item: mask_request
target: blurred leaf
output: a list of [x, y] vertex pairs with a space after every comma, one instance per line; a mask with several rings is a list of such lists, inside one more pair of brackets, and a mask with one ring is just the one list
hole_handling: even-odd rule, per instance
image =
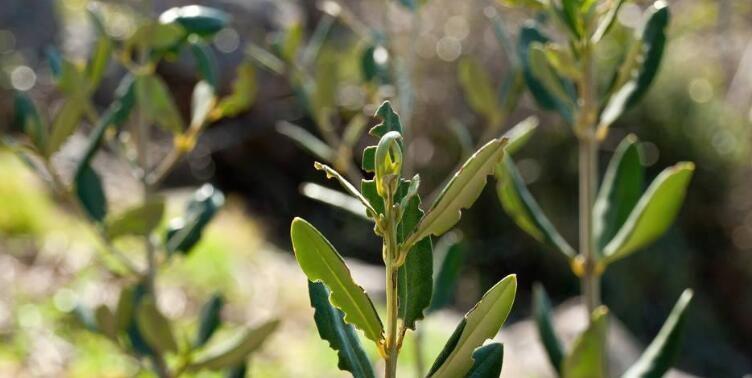
[[324, 116], [335, 109], [337, 90], [339, 82], [339, 62], [341, 58], [333, 51], [326, 50], [321, 53], [316, 63], [313, 91], [309, 93], [314, 118], [320, 125], [326, 122], [323, 118]]
[[662, 58], [666, 41], [666, 37], [665, 33], [670, 19], [670, 15], [668, 7], [666, 3], [662, 1], [657, 1], [648, 9], [647, 21], [643, 28], [639, 37], [642, 55], [636, 60], [641, 63], [636, 79], [637, 87], [628, 100], [628, 106], [632, 106], [642, 97], [649, 87], [656, 75]]
[[562, 362], [564, 358], [564, 351], [561, 343], [556, 333], [552, 323], [552, 313], [551, 304], [547, 294], [542, 285], [536, 283], [533, 288], [533, 309], [538, 335], [543, 345], [550, 363], [558, 373], [562, 371]]
[[80, 101], [84, 100], [89, 93], [90, 89], [84, 72], [75, 64], [67, 60], [61, 58], [61, 63], [60, 74], [56, 77], [58, 88], [69, 97], [69, 101], [75, 99]]
[[216, 98], [214, 88], [207, 82], [202, 80], [198, 82], [194, 88], [192, 96], [192, 105], [191, 128], [197, 129], [203, 127], [216, 103]]
[[212, 114], [213, 119], [217, 119], [227, 117], [234, 117], [246, 110], [254, 103], [257, 95], [257, 85], [255, 68], [248, 62], [244, 62], [237, 67], [236, 80], [233, 82], [231, 94], [221, 99], [216, 107], [216, 109]]
[[530, 138], [537, 129], [539, 122], [538, 118], [534, 116], [530, 116], [517, 124], [507, 131], [504, 135], [508, 140], [508, 142], [505, 148], [507, 154], [514, 154], [528, 142]]
[[482, 147], [462, 165], [442, 191], [416, 227], [416, 229], [406, 242], [408, 246], [430, 235], [439, 236], [447, 231], [457, 223], [461, 216], [461, 210], [472, 205], [480, 195], [487, 181], [487, 176], [493, 174], [493, 170], [502, 158], [507, 139], [503, 138], [493, 140]]
[[314, 156], [319, 159], [326, 162], [333, 162], [335, 159], [336, 153], [331, 147], [314, 135], [301, 127], [286, 121], [281, 121], [277, 123], [276, 129], [279, 133], [284, 135], [291, 139]]
[[136, 314], [136, 319], [139, 331], [149, 346], [161, 352], [177, 352], [178, 347], [173, 334], [169, 320], [159, 311], [153, 297], [147, 295], [138, 303]]
[[344, 320], [363, 331], [367, 337], [378, 344], [383, 338], [383, 325], [370, 299], [362, 288], [354, 282], [348, 268], [339, 254], [324, 236], [309, 223], [301, 218], [294, 218], [291, 227], [291, 237], [296, 259], [309, 280], [313, 282], [323, 282], [331, 292], [330, 303], [345, 313]]
[[[519, 35], [519, 40], [517, 49], [523, 71], [523, 75], [528, 88], [536, 101], [543, 108], [549, 110], [557, 110], [567, 122], [571, 124], [573, 119], [572, 109], [567, 101], [549, 92], [547, 86], [558, 88], [564, 87], [571, 88], [572, 84], [557, 77], [555, 73], [551, 73], [545, 66], [538, 68], [546, 77], [549, 81], [545, 84], [533, 71], [533, 63], [531, 59], [531, 46], [534, 43], [546, 44], [550, 41], [548, 37], [540, 31], [537, 24], [533, 23], [526, 23], [522, 28]], [[570, 90], [571, 89], [567, 89], [567, 97]], [[538, 59], [538, 64], [540, 65], [540, 59]], [[540, 58], [538, 53], [537, 57]]]
[[673, 222], [680, 209], [685, 196], [687, 187], [694, 171], [694, 164], [689, 162], [682, 162], [664, 170], [651, 184], [635, 206], [621, 228], [611, 241], [606, 245], [603, 252], [607, 263], [610, 263], [626, 256], [652, 242], [664, 233]]
[[189, 252], [197, 244], [200, 239], [204, 229], [224, 203], [224, 195], [218, 190], [209, 184], [206, 184], [198, 189], [188, 203], [185, 215], [170, 222], [167, 229], [165, 246], [168, 253], [181, 252], [185, 254]]
[[330, 189], [324, 186], [315, 183], [307, 182], [301, 185], [300, 191], [304, 196], [341, 209], [366, 220], [371, 219], [367, 216], [366, 209], [360, 201], [349, 195], [339, 191]]
[[190, 46], [191, 50], [202, 78], [210, 85], [215, 94], [219, 87], [219, 76], [217, 64], [213, 51], [204, 41], [198, 40], [190, 40]]
[[543, 9], [546, 4], [541, 0], [498, 0], [498, 2], [504, 5], [514, 7], [524, 7], [532, 9]]
[[99, 222], [103, 221], [107, 213], [107, 202], [105, 193], [100, 179], [98, 175], [89, 164], [79, 167], [74, 178], [74, 183], [75, 193], [85, 212], [92, 220]]
[[637, 138], [630, 134], [620, 143], [609, 164], [593, 208], [594, 216], [593, 231], [599, 253], [624, 224], [632, 210], [638, 202], [642, 193], [644, 180], [644, 168], [640, 161], [640, 151]]
[[464, 377], [473, 366], [473, 352], [487, 339], [493, 338], [497, 334], [507, 318], [515, 298], [517, 284], [516, 275], [509, 275], [500, 281], [485, 293], [479, 302], [468, 312], [460, 323], [435, 361], [428, 374], [429, 377]]
[[126, 235], [148, 236], [161, 222], [164, 212], [165, 205], [164, 198], [158, 197], [154, 197], [147, 200], [143, 203], [128, 209], [107, 221], [106, 231], [109, 238], [114, 239]]
[[489, 123], [493, 124], [497, 123], [500, 117], [498, 100], [490, 78], [485, 69], [473, 58], [469, 56], [465, 56], [458, 62], [458, 70], [459, 82], [469, 104], [474, 111], [483, 115]]
[[162, 79], [158, 76], [150, 74], [145, 75], [136, 76], [135, 89], [138, 101], [139, 107], [142, 110], [147, 122], [152, 122], [157, 124], [166, 130], [176, 134], [182, 133], [184, 129], [184, 123], [182, 118], [169, 89]]
[[348, 123], [344, 131], [342, 139], [342, 145], [346, 147], [350, 150], [356, 145], [363, 134], [365, 130], [368, 123], [367, 119], [361, 114], [355, 114]]
[[503, 345], [500, 343], [491, 343], [478, 348], [472, 353], [473, 364], [471, 368], [467, 373], [466, 378], [498, 378], [501, 373], [503, 358]]
[[607, 319], [608, 311], [604, 306], [596, 308], [593, 312], [591, 322], [589, 326], [575, 341], [570, 353], [563, 362], [562, 369], [562, 378], [606, 378], [606, 368], [605, 364], [606, 358], [606, 335], [608, 327]]
[[108, 35], [100, 35], [95, 46], [93, 53], [86, 67], [86, 76], [88, 80], [90, 90], [97, 88], [103, 77], [106, 71], [112, 51], [112, 42]]
[[[543, 52], [545, 55], [546, 60], [557, 73], [569, 79], [576, 80], [581, 74], [577, 63], [569, 50], [559, 45], [552, 43], [546, 43], [543, 47]], [[531, 47], [535, 48], [535, 44]]]
[[387, 49], [381, 45], [370, 45], [364, 49], [361, 55], [361, 70], [364, 80], [367, 82], [377, 81], [383, 83], [389, 81], [389, 54]]
[[315, 309], [314, 317], [319, 335], [322, 339], [328, 342], [330, 347], [338, 353], [338, 369], [348, 371], [356, 378], [374, 378], [375, 374], [368, 358], [361, 345], [354, 328], [343, 320], [344, 314], [329, 303], [329, 292], [324, 284], [308, 281], [309, 294], [311, 305]]
[[295, 23], [286, 29], [281, 35], [281, 37], [277, 44], [279, 53], [283, 60], [289, 63], [294, 63], [300, 49], [303, 39], [304, 27], [299, 23]]
[[[555, 67], [550, 61], [545, 45], [535, 42], [529, 46], [529, 54], [528, 61], [532, 75], [537, 79], [547, 93], [554, 98], [557, 103], [564, 104], [570, 109], [573, 101], [566, 89], [563, 80], [560, 76], [561, 72], [556, 72]], [[560, 58], [552, 53], [549, 54], [556, 58]]]
[[682, 330], [685, 322], [685, 311], [692, 299], [694, 293], [689, 289], [685, 289], [658, 334], [641, 356], [636, 363], [625, 372], [622, 378], [660, 378], [669, 370], [674, 361], [677, 357], [680, 349], [681, 343]]
[[247, 362], [245, 362], [233, 367], [227, 368], [224, 375], [225, 378], [246, 378], [248, 366]]
[[134, 33], [128, 38], [125, 44], [126, 50], [135, 48], [142, 49], [147, 49], [159, 51], [164, 51], [172, 49], [182, 42], [186, 35], [185, 30], [180, 27], [173, 24], [154, 23], [150, 22], [138, 27]]
[[596, 30], [591, 39], [592, 43], [598, 43], [605, 35], [609, 31], [615, 20], [621, 7], [625, 0], [614, 0], [607, 3], [608, 9], [606, 13], [602, 16]]
[[464, 253], [462, 243], [462, 238], [456, 233], [448, 233], [438, 241], [434, 250], [437, 257], [439, 268], [434, 280], [433, 294], [430, 305], [429, 312], [436, 311], [445, 307], [449, 304], [455, 289], [464, 261]]
[[556, 14], [560, 16], [567, 27], [575, 38], [575, 40], [580, 38], [583, 33], [583, 24], [582, 19], [580, 16], [580, 4], [581, 0], [561, 0], [562, 9], [558, 9], [558, 5], [552, 2], [552, 6], [556, 9]]
[[63, 59], [58, 49], [54, 46], [50, 46], [45, 49], [45, 56], [51, 72], [52, 76], [55, 80], [60, 80], [60, 76], [62, 75], [62, 71]]
[[202, 307], [199, 319], [199, 326], [194, 344], [194, 346], [199, 347], [203, 346], [211, 337], [221, 324], [221, 311], [224, 304], [224, 299], [219, 293], [215, 293], [210, 298]]
[[112, 312], [106, 305], [99, 305], [96, 309], [94, 314], [96, 321], [97, 327], [100, 332], [106, 336], [111, 339], [115, 339], [116, 335], [116, 327], [114, 314]]
[[535, 239], [552, 249], [560, 252], [569, 258], [575, 257], [576, 252], [559, 233], [543, 212], [536, 201], [528, 190], [511, 157], [506, 155], [501, 164], [496, 167], [497, 194], [504, 210], [518, 226]]
[[126, 331], [129, 326], [132, 322], [134, 316], [135, 296], [135, 288], [131, 286], [127, 286], [121, 290], [114, 316], [116, 329], [119, 331]]
[[277, 74], [282, 75], [286, 73], [286, 63], [267, 50], [253, 44], [249, 44], [246, 51], [246, 54], [255, 61], [265, 68]]
[[236, 366], [244, 362], [248, 357], [252, 353], [259, 349], [271, 334], [275, 331], [279, 324], [279, 320], [271, 320], [253, 329], [249, 329], [241, 335], [217, 347], [207, 351], [196, 357], [195, 361], [189, 365], [188, 370], [195, 371], [203, 369], [216, 370]]
[[14, 125], [22, 130], [29, 137], [36, 148], [43, 153], [46, 151], [47, 130], [42, 120], [32, 99], [25, 92], [15, 92], [15, 114]]
[[188, 5], [186, 6], [169, 8], [159, 16], [159, 22], [163, 24], [173, 24], [181, 26], [188, 34], [196, 34], [203, 37], [210, 37], [228, 25], [230, 21], [230, 15], [218, 9], [199, 5]]
[[57, 152], [67, 140], [71, 136], [75, 133], [80, 124], [86, 105], [83, 99], [70, 97], [63, 105], [56, 115], [52, 124], [51, 133], [47, 148], [47, 156], [51, 156]]
[[628, 101], [637, 88], [637, 83], [633, 81], [630, 81], [609, 97], [607, 102], [601, 113], [598, 128], [598, 134], [603, 135], [609, 126], [619, 118], [626, 109]]

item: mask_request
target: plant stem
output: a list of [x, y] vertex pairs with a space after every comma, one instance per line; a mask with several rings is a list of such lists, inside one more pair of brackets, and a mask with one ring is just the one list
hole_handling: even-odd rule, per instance
[[394, 210], [394, 199], [392, 194], [387, 195], [385, 203], [385, 219], [386, 217], [383, 249], [384, 247], [384, 258], [386, 269], [387, 333], [385, 343], [385, 378], [396, 378], [397, 364], [399, 352], [398, 319], [398, 273], [399, 267], [397, 262], [399, 253], [397, 242], [397, 227], [398, 221], [396, 212]]

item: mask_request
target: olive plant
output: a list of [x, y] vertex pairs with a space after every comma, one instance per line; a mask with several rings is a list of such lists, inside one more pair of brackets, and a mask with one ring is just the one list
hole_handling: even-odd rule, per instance
[[[373, 367], [362, 349], [356, 329], [375, 344], [383, 363], [385, 377], [396, 377], [397, 361], [406, 331], [416, 329], [416, 322], [422, 318], [432, 298], [432, 237], [444, 234], [459, 221], [462, 209], [470, 207], [480, 194], [487, 180], [504, 154], [506, 138], [493, 139], [471, 156], [453, 177], [427, 211], [422, 211], [418, 191], [420, 180], [418, 174], [408, 180], [402, 177], [405, 150], [400, 120], [389, 102], [384, 102], [375, 114], [383, 121], [370, 130], [370, 134], [380, 139], [376, 146], [367, 147], [363, 154], [363, 170], [373, 173], [373, 179], [363, 179], [359, 190], [335, 170], [321, 163], [315, 163], [316, 169], [323, 170], [329, 178], [336, 179], [346, 191], [361, 203], [367, 216], [374, 224], [374, 231], [382, 240], [382, 255], [385, 266], [386, 322], [382, 321], [370, 297], [354, 280], [340, 254], [314, 226], [300, 218], [294, 219], [291, 226], [291, 239], [297, 261], [308, 278], [311, 303], [315, 310], [314, 318], [320, 334], [338, 354], [340, 369], [348, 371], [356, 377], [375, 377]], [[509, 275], [491, 288], [459, 324], [429, 371], [429, 377], [457, 377], [466, 375], [488, 377], [499, 375], [502, 361], [502, 346], [496, 342], [483, 346], [484, 341], [494, 337], [508, 316], [516, 291], [516, 276]]]
[[[604, 86], [599, 85], [595, 51], [613, 26], [623, 0], [509, 0], [516, 5], [527, 5], [542, 12], [538, 20], [550, 19], [552, 29], [559, 31], [562, 42], [557, 42], [547, 36], [541, 21], [525, 23], [519, 34], [518, 53], [522, 62], [524, 78], [532, 96], [542, 108], [556, 111], [572, 129], [578, 141], [579, 161], [579, 250], [574, 249], [547, 218], [525, 185], [511, 157], [507, 156], [496, 169], [498, 195], [504, 209], [522, 229], [548, 248], [559, 252], [567, 259], [574, 274], [580, 279], [589, 321], [588, 329], [578, 338], [569, 354], [564, 351], [551, 325], [550, 305], [542, 287], [536, 288], [534, 310], [540, 334], [550, 360], [558, 373], [564, 377], [604, 377], [607, 373], [605, 334], [607, 309], [601, 305], [600, 280], [609, 265], [647, 246], [667, 231], [680, 209], [695, 166], [689, 162], [681, 162], [661, 172], [643, 193], [644, 168], [641, 163], [639, 143], [636, 136], [630, 134], [620, 144], [613, 156], [602, 181], [598, 187], [598, 150], [610, 127], [623, 111], [637, 102], [647, 90], [656, 75], [665, 45], [669, 11], [664, 1], [655, 2], [644, 14], [644, 23], [634, 31], [632, 39], [617, 67], [610, 69], [611, 77]], [[681, 296], [658, 335], [633, 367], [625, 373], [625, 377], [659, 377], [668, 370], [679, 349], [678, 336], [692, 292], [687, 290]]]
[[[159, 185], [180, 159], [192, 150], [200, 134], [211, 122], [237, 114], [250, 106], [253, 100], [255, 83], [253, 67], [247, 63], [241, 65], [231, 94], [219, 97], [217, 68], [208, 41], [230, 21], [228, 15], [216, 9], [193, 5], [166, 10], [157, 20], [140, 18], [133, 35], [118, 41], [107, 33], [99, 8], [92, 8], [89, 13], [98, 35], [92, 55], [83, 66], [50, 51], [51, 70], [63, 98], [63, 104], [50, 120], [38, 110], [28, 93], [16, 93], [16, 125], [22, 132], [20, 138], [3, 140], [34, 170], [89, 224], [105, 252], [104, 265], [128, 284], [122, 289], [116, 308], [101, 305], [95, 309], [79, 307], [77, 311], [86, 326], [109, 339], [122, 350], [161, 377], [175, 377], [184, 373], [205, 370], [225, 370], [232, 374], [244, 374], [247, 356], [259, 348], [278, 325], [275, 319], [255, 328], [235, 329], [237, 337], [219, 341], [211, 337], [222, 325], [220, 313], [225, 301], [219, 292], [207, 300], [197, 320], [198, 326], [194, 336], [174, 332], [175, 325], [162, 314], [157, 307], [158, 295], [155, 284], [161, 269], [180, 256], [189, 254], [201, 238], [202, 232], [223, 204], [224, 195], [206, 183], [188, 201], [184, 215], [170, 221], [166, 228], [160, 226], [165, 215], [165, 198], [158, 193]], [[92, 163], [98, 152], [106, 148], [113, 155], [128, 163], [141, 188], [141, 202], [117, 213], [111, 211], [100, 175]], [[158, 63], [187, 49], [194, 57], [201, 77], [193, 90], [190, 121], [185, 123], [167, 86], [156, 70]], [[70, 181], [58, 171], [53, 160], [74, 132], [84, 132], [83, 124], [91, 125], [86, 146], [79, 152], [78, 161]], [[126, 71], [114, 93], [112, 102], [101, 115], [92, 101], [93, 94], [99, 87], [106, 72], [115, 61]], [[157, 144], [153, 138], [158, 132], [172, 136], [173, 143], [169, 152], [158, 160], [154, 159]], [[143, 258], [139, 259], [121, 249], [128, 238], [141, 241]]]

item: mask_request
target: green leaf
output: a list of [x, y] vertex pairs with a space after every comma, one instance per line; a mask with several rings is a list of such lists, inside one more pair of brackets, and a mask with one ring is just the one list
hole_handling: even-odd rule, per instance
[[215, 93], [219, 87], [219, 76], [217, 64], [213, 51], [203, 40], [189, 40], [191, 50], [202, 78], [210, 85]]
[[[569, 50], [557, 44], [551, 43], [546, 43], [542, 49], [546, 60], [551, 67], [559, 74], [570, 79], [575, 80], [581, 75], [577, 62]], [[531, 47], [535, 48], [536, 44]]]
[[538, 118], [534, 116], [530, 116], [517, 124], [507, 131], [504, 135], [508, 140], [508, 142], [505, 148], [506, 152], [511, 155], [514, 154], [526, 144], [537, 129], [539, 122]]
[[468, 378], [497, 378], [500, 376], [503, 362], [503, 345], [500, 343], [491, 343], [489, 344], [478, 348], [472, 353], [473, 365], [465, 377]]
[[323, 141], [305, 129], [286, 121], [277, 122], [276, 131], [286, 136], [317, 158], [330, 163], [334, 161], [337, 153], [328, 145]]
[[372, 215], [368, 212], [377, 213], [370, 202], [348, 181], [340, 174], [335, 170], [327, 165], [316, 162], [314, 164], [315, 169], [324, 171], [328, 179], [336, 179], [345, 190], [352, 196], [361, 202], [365, 207], [369, 216]]
[[609, 31], [615, 20], [621, 7], [625, 0], [613, 0], [608, 3], [608, 9], [605, 15], [602, 16], [596, 30], [591, 39], [592, 43], [598, 43], [603, 37]]
[[128, 286], [121, 290], [115, 312], [115, 321], [116, 329], [121, 332], [126, 331], [134, 318], [135, 290], [134, 286]]
[[[534, 41], [529, 47], [528, 53], [529, 53], [528, 61], [532, 75], [536, 78], [546, 92], [554, 98], [557, 103], [570, 109], [573, 105], [573, 100], [565, 87], [565, 83], [549, 60], [549, 55], [543, 44]], [[566, 64], [562, 63], [563, 67]]]
[[380, 138], [390, 131], [395, 131], [402, 134], [402, 127], [399, 116], [393, 109], [389, 101], [385, 101], [380, 106], [375, 113], [375, 117], [379, 118], [381, 122], [369, 130], [369, 134], [375, 137]]
[[213, 35], [228, 25], [230, 21], [230, 15], [218, 9], [199, 5], [190, 5], [186, 6], [169, 8], [158, 17], [161, 24], [173, 24], [181, 26], [188, 34], [196, 34], [203, 37], [208, 37]]
[[640, 161], [640, 151], [637, 138], [633, 135], [629, 135], [620, 143], [609, 164], [594, 205], [594, 235], [598, 251], [601, 251], [623, 225], [640, 198], [642, 192], [644, 179], [644, 168]]
[[608, 326], [607, 321], [608, 310], [603, 306], [597, 308], [593, 311], [592, 318], [590, 325], [575, 341], [572, 350], [563, 362], [562, 369], [562, 378], [606, 378], [606, 368], [605, 364], [606, 354], [606, 335]]
[[622, 378], [661, 378], [668, 371], [678, 355], [681, 346], [682, 330], [684, 326], [686, 309], [691, 301], [693, 296], [692, 290], [686, 289], [682, 294], [658, 334], [641, 356], [636, 363], [625, 372]]
[[200, 354], [188, 368], [189, 371], [197, 371], [202, 369], [217, 370], [236, 366], [244, 362], [250, 354], [259, 349], [271, 334], [275, 331], [279, 324], [279, 320], [271, 320], [253, 329], [249, 329], [238, 337]]
[[628, 255], [652, 242], [663, 234], [673, 222], [680, 209], [685, 196], [687, 187], [694, 171], [694, 164], [690, 162], [682, 162], [664, 170], [651, 184], [635, 206], [621, 228], [611, 241], [606, 245], [603, 251], [607, 263], [615, 261]]
[[562, 362], [564, 358], [564, 353], [563, 348], [559, 339], [555, 332], [552, 322], [551, 307], [550, 301], [546, 292], [542, 285], [535, 283], [534, 288], [533, 310], [538, 334], [545, 349], [548, 359], [557, 372], [562, 372]]
[[382, 83], [389, 82], [389, 56], [388, 51], [383, 45], [370, 45], [365, 48], [361, 55], [361, 70], [363, 78], [366, 82], [371, 82], [376, 81]]
[[112, 42], [108, 35], [100, 35], [98, 39], [92, 55], [86, 67], [86, 71], [85, 73], [89, 83], [89, 88], [92, 90], [98, 87], [106, 71], [112, 51]]
[[160, 223], [164, 213], [165, 203], [163, 198], [159, 197], [153, 197], [138, 205], [130, 208], [118, 215], [107, 221], [106, 230], [107, 234], [110, 239], [114, 239], [121, 236], [128, 235], [148, 236]]
[[218, 104], [212, 118], [217, 119], [227, 117], [234, 117], [246, 110], [254, 103], [258, 92], [256, 77], [256, 71], [253, 65], [248, 62], [244, 62], [237, 67], [236, 80], [233, 82], [231, 94], [221, 99]]
[[25, 133], [31, 140], [34, 146], [40, 151], [44, 153], [46, 150], [47, 130], [42, 120], [32, 99], [25, 92], [15, 92], [15, 112], [14, 125]]
[[[568, 102], [548, 91], [546, 85], [533, 72], [533, 65], [531, 61], [531, 47], [533, 43], [538, 43], [545, 44], [551, 40], [539, 29], [537, 24], [528, 22], [524, 24], [520, 32], [517, 51], [520, 59], [523, 72], [523, 76], [530, 92], [538, 104], [545, 109], [558, 111], [567, 122], [571, 124], [573, 119], [573, 111]], [[546, 74], [550, 80], [547, 84], [554, 87], [565, 86], [567, 94], [572, 93], [573, 83], [560, 78], [550, 78], [557, 75], [550, 72]], [[546, 72], [545, 67], [542, 71]]]
[[498, 332], [506, 320], [514, 301], [517, 285], [516, 275], [509, 275], [500, 281], [493, 287], [487, 291], [478, 303], [466, 315], [455, 331], [434, 363], [428, 375], [430, 377], [462, 377], [473, 367], [472, 355], [475, 349], [487, 339], [493, 338]]
[[648, 10], [647, 22], [642, 29], [639, 37], [642, 54], [636, 60], [641, 63], [636, 79], [637, 87], [628, 100], [628, 106], [632, 106], [642, 97], [649, 87], [656, 75], [661, 62], [666, 41], [666, 29], [670, 19], [670, 15], [668, 7], [666, 3], [662, 1], [657, 1]]
[[85, 212], [92, 220], [99, 222], [103, 221], [107, 213], [107, 202], [105, 193], [100, 179], [98, 175], [89, 164], [79, 168], [74, 179], [74, 185], [75, 193]]
[[142, 110], [147, 122], [154, 122], [166, 130], [176, 134], [182, 133], [184, 129], [184, 122], [176, 105], [169, 89], [162, 79], [158, 76], [150, 74], [136, 76], [135, 89], [140, 109]]
[[136, 316], [136, 321], [141, 334], [149, 346], [161, 352], [177, 352], [178, 347], [173, 334], [169, 320], [159, 311], [153, 298], [149, 294], [140, 301], [137, 307]]
[[194, 344], [195, 347], [200, 347], [206, 344], [221, 324], [221, 311], [224, 304], [224, 300], [220, 293], [214, 293], [211, 297], [202, 307], [199, 319], [199, 326]]
[[86, 104], [84, 100], [76, 97], [70, 97], [63, 105], [57, 114], [52, 124], [51, 134], [49, 140], [47, 148], [47, 156], [51, 156], [59, 150], [69, 137], [73, 135], [80, 124], [81, 119], [83, 115]]
[[213, 87], [207, 82], [202, 80], [198, 82], [194, 88], [192, 96], [192, 105], [191, 128], [196, 129], [202, 128], [209, 118], [210, 114], [213, 109], [216, 102], [216, 98]]
[[338, 353], [338, 369], [350, 372], [356, 378], [374, 378], [375, 374], [368, 358], [362, 347], [353, 326], [344, 322], [344, 314], [330, 304], [329, 299], [330, 294], [326, 287], [323, 283], [308, 282], [309, 295], [311, 304], [315, 311], [314, 316], [319, 335], [322, 339], [328, 342], [330, 347]]
[[142, 49], [149, 49], [159, 51], [167, 51], [173, 49], [183, 41], [186, 35], [185, 30], [178, 26], [173, 24], [155, 23], [151, 22], [140, 26], [136, 30], [127, 40], [125, 44], [127, 50], [135, 48]]
[[493, 174], [494, 169], [504, 155], [504, 148], [508, 139], [503, 138], [492, 140], [482, 147], [465, 162], [445, 187], [421, 220], [413, 233], [404, 244], [410, 245], [430, 235], [439, 236], [447, 231], [457, 223], [461, 216], [461, 210], [470, 207], [480, 195], [487, 181], [487, 176]]
[[[408, 252], [405, 262], [398, 270], [398, 317], [403, 320], [404, 327], [415, 330], [417, 320], [423, 319], [425, 310], [431, 303], [433, 284], [432, 278], [433, 270], [432, 241], [430, 237], [423, 239], [414, 245]], [[397, 227], [397, 243], [403, 242], [416, 226], [423, 215], [420, 206], [420, 198], [416, 193], [409, 194], [414, 187], [413, 183], [419, 181], [415, 177], [412, 182], [402, 180], [395, 196], [395, 202], [406, 200], [403, 216]]]
[[185, 215], [180, 218], [173, 219], [168, 226], [165, 245], [168, 253], [180, 252], [187, 253], [197, 244], [201, 237], [203, 230], [224, 204], [224, 195], [210, 184], [206, 184], [198, 189], [188, 203]]
[[295, 62], [298, 52], [303, 41], [304, 27], [299, 23], [295, 23], [286, 29], [281, 35], [281, 37], [278, 43], [279, 55], [287, 62], [291, 63]]
[[354, 282], [348, 268], [339, 254], [324, 236], [309, 223], [301, 218], [294, 218], [291, 227], [291, 237], [296, 259], [309, 280], [315, 282], [323, 282], [331, 291], [330, 300], [333, 305], [344, 312], [346, 322], [353, 325], [364, 332], [365, 336], [378, 344], [383, 338], [383, 326], [370, 299], [362, 288]]
[[116, 335], [116, 326], [114, 314], [112, 312], [106, 305], [100, 305], [95, 309], [94, 315], [96, 322], [97, 328], [100, 332], [106, 336], [111, 339], [115, 339]]
[[462, 88], [467, 101], [473, 110], [483, 115], [489, 122], [493, 124], [497, 123], [500, 117], [498, 100], [495, 89], [492, 86], [492, 82], [488, 74], [482, 66], [473, 57], [467, 56], [461, 59], [458, 64], [458, 70], [459, 82]]
[[525, 185], [511, 157], [506, 156], [496, 169], [497, 189], [497, 194], [504, 210], [518, 226], [535, 239], [550, 248], [560, 252], [569, 258], [575, 257], [576, 252], [558, 232], [545, 215]]
[[464, 261], [464, 250], [461, 236], [457, 233], [447, 233], [437, 243], [434, 249], [438, 262], [438, 271], [435, 276], [433, 290], [429, 312], [436, 311], [445, 307], [449, 304], [455, 289]]

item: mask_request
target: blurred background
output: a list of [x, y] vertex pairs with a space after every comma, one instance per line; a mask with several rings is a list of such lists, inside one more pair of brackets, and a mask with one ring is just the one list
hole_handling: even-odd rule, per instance
[[[312, 167], [315, 158], [279, 130], [286, 120], [321, 137], [319, 120], [297, 98], [295, 82], [275, 68], [275, 60], [258, 51], [273, 51], [278, 42], [298, 32], [304, 48], [319, 40], [317, 58], [298, 68], [332, 104], [337, 133], [354, 120], [368, 122], [380, 100], [401, 93], [397, 106], [408, 129], [409, 170], [421, 173], [423, 196], [428, 196], [452, 173], [467, 149], [535, 114], [541, 121], [537, 133], [517, 155], [517, 164], [532, 193], [567, 240], [577, 244], [577, 157], [575, 136], [557, 115], [541, 111], [526, 91], [503, 123], [492, 125], [466, 101], [457, 65], [470, 58], [483, 67], [494, 87], [503, 88], [516, 75], [514, 47], [520, 25], [534, 14], [486, 0], [428, 0], [416, 17], [397, 2], [386, 7], [381, 0], [301, 1], [283, 0], [141, 1], [102, 1], [108, 34], [122, 38], [133, 32], [135, 14], [157, 15], [173, 6], [199, 3], [230, 12], [233, 22], [214, 39], [224, 91], [229, 91], [236, 66], [246, 59], [257, 65], [257, 98], [249, 112], [212, 124], [195, 149], [163, 185], [178, 210], [187, 189], [210, 181], [228, 195], [229, 203], [197, 252], [166, 272], [160, 286], [164, 311], [176, 320], [197, 310], [193, 298], [221, 287], [231, 293], [224, 316], [242, 323], [278, 314], [285, 322], [280, 334], [251, 364], [255, 376], [336, 376], [334, 357], [314, 332], [303, 279], [291, 257], [288, 230], [293, 215], [308, 218], [348, 257], [361, 262], [354, 273], [369, 291], [379, 293], [381, 253], [367, 221], [301, 194], [304, 182], [336, 188]], [[659, 242], [612, 267], [604, 278], [603, 298], [636, 346], [649, 343], [685, 286], [695, 289], [678, 368], [696, 376], [741, 377], [752, 372], [752, 161], [750, 157], [752, 112], [752, 2], [728, 0], [672, 0], [668, 45], [660, 71], [647, 96], [614, 125], [600, 152], [601, 173], [620, 140], [630, 132], [640, 136], [649, 179], [676, 161], [693, 160], [698, 168], [677, 223]], [[105, 342], [76, 326], [75, 305], [116, 301], [118, 281], [96, 267], [91, 237], [12, 153], [0, 150], [0, 376], [132, 376], [132, 364]], [[578, 294], [579, 284], [562, 257], [542, 249], [504, 214], [491, 184], [458, 225], [464, 236], [464, 265], [450, 311], [432, 321], [428, 353], [434, 353], [454, 327], [441, 319], [464, 313], [494, 281], [517, 272], [521, 287], [509, 324], [524, 324], [530, 313], [530, 286], [540, 281], [558, 305]], [[41, 108], [51, 112], [59, 106], [45, 54], [51, 46], [81, 61], [91, 52], [95, 32], [85, 13], [87, 0], [3, 0], [0, 10], [0, 133], [13, 134], [13, 90], [29, 91]], [[605, 81], [629, 38], [628, 26], [639, 25], [646, 1], [628, 1], [619, 13], [617, 26], [597, 53]], [[180, 55], [158, 68], [187, 116], [196, 73], [190, 58]], [[97, 163], [108, 167], [104, 180], [115, 201], [126, 201], [133, 187], [118, 165], [104, 157]], [[104, 109], [123, 71], [112, 67], [94, 100]], [[72, 167], [84, 138], [73, 138], [57, 158], [60, 167]], [[366, 134], [354, 139], [350, 162], [359, 165], [359, 149], [375, 141]], [[393, 58], [399, 68], [394, 80], [384, 80], [380, 65]], [[325, 38], [317, 39], [323, 23], [329, 29]]]

